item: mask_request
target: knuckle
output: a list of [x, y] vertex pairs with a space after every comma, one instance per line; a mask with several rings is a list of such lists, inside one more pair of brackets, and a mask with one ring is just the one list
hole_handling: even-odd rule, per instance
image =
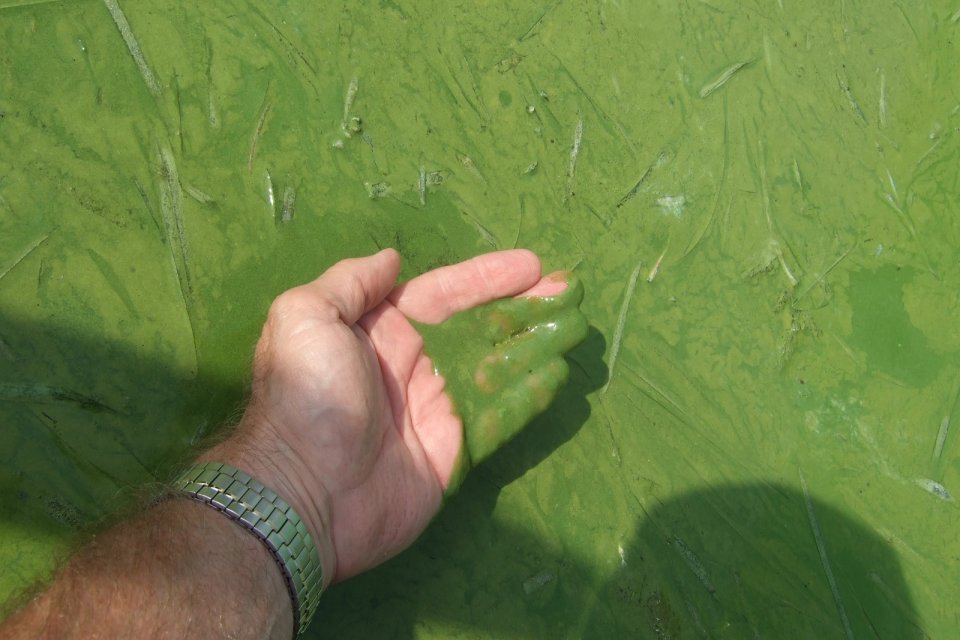
[[289, 314], [292, 309], [299, 307], [302, 303], [302, 295], [295, 289], [291, 289], [281, 294], [275, 298], [271, 304], [268, 314], [269, 317], [283, 317]]

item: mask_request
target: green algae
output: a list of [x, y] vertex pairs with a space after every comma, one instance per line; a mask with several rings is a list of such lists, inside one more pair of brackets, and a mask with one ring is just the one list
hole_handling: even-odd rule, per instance
[[525, 297], [495, 301], [457, 314], [440, 324], [416, 324], [436, 372], [444, 378], [446, 392], [453, 398], [455, 409], [463, 424], [463, 449], [446, 492], [448, 497], [456, 492], [470, 468], [483, 461], [509, 441], [536, 416], [547, 408], [568, 377], [569, 367], [562, 357], [586, 338], [588, 331], [587, 321], [578, 308], [584, 294], [582, 283], [571, 273], [552, 275], [563, 278], [567, 286], [561, 293], [547, 297]]
[[[502, 3], [469, 10], [439, 2], [315, 6], [304, 2], [178, 4], [80, 1], [0, 3], [0, 265], [0, 382], [6, 389], [60, 389], [37, 402], [0, 398], [3, 599], [48, 570], [81, 528], [124, 501], [127, 489], [159, 477], [205, 434], [229, 419], [242, 399], [254, 340], [271, 298], [343, 257], [395, 245], [405, 257], [403, 278], [491, 249], [526, 246], [541, 254], [547, 270], [574, 269], [586, 287], [582, 310], [595, 328], [569, 358], [569, 382], [548, 412], [477, 468], [418, 545], [383, 568], [327, 593], [315, 633], [369, 637], [767, 637], [842, 637], [846, 634], [810, 522], [813, 512], [852, 634], [948, 638], [957, 627], [958, 504], [923, 488], [938, 486], [956, 496], [960, 475], [956, 435], [960, 305], [958, 181], [960, 154], [956, 7], [929, 1], [872, 6], [846, 2]], [[295, 213], [281, 225], [287, 188], [296, 189]], [[527, 594], [524, 582], [548, 574], [556, 579]], [[109, 8], [122, 9], [127, 35]], [[112, 412], [69, 399], [90, 398]]]
[[886, 265], [872, 273], [859, 272], [851, 274], [850, 297], [853, 314], [853, 331], [849, 343], [868, 355], [868, 365], [908, 384], [922, 388], [934, 381], [945, 363], [943, 358], [931, 349], [926, 335], [911, 322], [903, 301], [902, 292], [904, 286], [912, 279], [910, 271], [893, 265]]

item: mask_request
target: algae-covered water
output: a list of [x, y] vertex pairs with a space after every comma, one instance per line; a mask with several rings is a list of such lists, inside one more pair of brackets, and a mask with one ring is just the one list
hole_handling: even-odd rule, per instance
[[466, 3], [398, 0], [375, 3], [0, 0], [0, 567], [0, 601], [48, 572], [85, 526], [126, 502], [132, 487], [161, 478], [195, 441], [233, 416], [243, 396], [252, 346], [271, 297], [343, 258], [394, 245], [405, 258], [404, 278], [493, 248], [530, 247], [548, 269], [574, 269], [584, 283], [591, 336], [570, 355], [571, 381], [549, 411], [477, 470], [419, 543], [386, 566], [326, 593], [313, 637], [454, 638], [953, 637], [960, 622], [960, 425], [960, 259], [960, 6], [955, 2], [732, 0]]

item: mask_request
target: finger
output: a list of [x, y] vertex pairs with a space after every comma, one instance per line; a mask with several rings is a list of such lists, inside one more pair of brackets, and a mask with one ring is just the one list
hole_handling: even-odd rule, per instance
[[494, 345], [506, 338], [540, 323], [551, 321], [568, 309], [576, 309], [582, 300], [584, 293], [582, 284], [578, 277], [571, 272], [559, 272], [545, 277], [532, 288], [518, 297], [494, 302], [489, 311], [489, 322], [486, 326], [486, 336]]
[[392, 289], [400, 270], [400, 255], [393, 249], [386, 249], [367, 257], [340, 260], [317, 279], [291, 291], [308, 293], [335, 310], [344, 324], [353, 325], [365, 313], [373, 309], [385, 299]]
[[536, 416], [546, 410], [561, 386], [566, 382], [569, 372], [568, 364], [561, 358], [554, 358], [540, 368], [525, 376], [521, 382], [506, 389], [500, 396], [497, 401], [486, 408], [471, 422], [465, 425], [465, 434], [466, 444], [471, 462], [475, 465], [482, 461], [516, 435], [528, 423]]
[[424, 355], [417, 363], [410, 384], [412, 401], [409, 406], [412, 429], [443, 490], [449, 489], [452, 484], [459, 484], [469, 467], [466, 461], [461, 417], [450, 396], [445, 390], [446, 380], [441, 376], [435, 375], [432, 362]]
[[419, 359], [423, 358], [423, 340], [419, 333], [412, 327], [406, 317], [388, 302], [383, 302], [373, 310], [363, 315], [357, 324], [368, 336], [377, 355], [394, 417], [398, 420], [403, 416], [407, 401], [407, 383], [412, 379], [415, 367]]
[[491, 394], [516, 384], [516, 380], [539, 367], [542, 363], [565, 353], [584, 340], [589, 329], [585, 317], [575, 308], [556, 317], [552, 322], [537, 325], [500, 346], [492, 353], [483, 358], [476, 370], [474, 381], [479, 389], [484, 393]]
[[432, 270], [396, 288], [390, 295], [390, 299], [405, 315], [419, 322], [435, 324], [443, 321], [456, 313], [493, 300], [521, 293], [534, 285], [540, 277], [540, 260], [535, 254], [527, 250], [508, 250], [481, 255], [461, 263]]
[[534, 286], [518, 295], [517, 297], [552, 297], [560, 295], [567, 287], [568, 282], [573, 276], [573, 272], [569, 271], [557, 271], [542, 277]]

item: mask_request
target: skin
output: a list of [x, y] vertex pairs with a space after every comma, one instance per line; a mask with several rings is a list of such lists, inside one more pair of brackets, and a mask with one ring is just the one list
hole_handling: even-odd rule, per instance
[[[458, 487], [470, 465], [489, 455], [549, 403], [567, 373], [560, 355], [585, 336], [586, 326], [577, 307], [583, 292], [568, 274], [541, 278], [539, 258], [524, 250], [493, 253], [433, 271], [395, 287], [401, 259], [394, 250], [386, 250], [370, 257], [340, 261], [315, 281], [285, 292], [274, 301], [255, 352], [251, 398], [241, 422], [229, 438], [198, 458], [225, 462], [250, 473], [287, 500], [303, 518], [317, 547], [327, 584], [343, 580], [383, 562], [411, 544], [440, 509], [443, 496]], [[290, 638], [293, 612], [278, 567], [256, 539], [210, 508], [176, 496], [99, 535], [62, 568], [52, 584], [0, 627], [0, 638], [193, 637]], [[469, 325], [479, 326], [484, 339], [468, 348], [464, 366], [452, 366], [454, 338]], [[437, 330], [429, 342], [437, 349], [439, 368], [449, 371], [459, 413], [424, 346], [424, 339], [411, 322]]]

